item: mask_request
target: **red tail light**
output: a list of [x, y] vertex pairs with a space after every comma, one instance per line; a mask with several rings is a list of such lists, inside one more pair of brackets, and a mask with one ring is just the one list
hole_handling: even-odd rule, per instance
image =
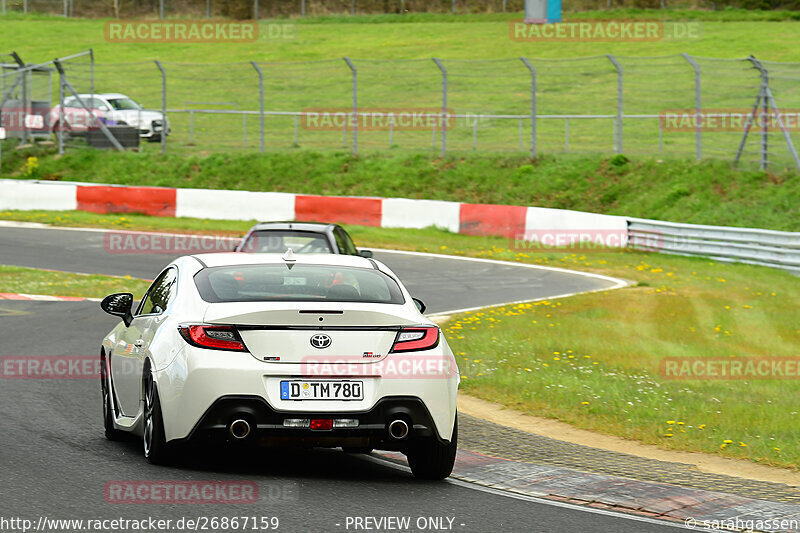
[[310, 429], [317, 431], [325, 431], [333, 429], [333, 419], [311, 419], [310, 424]]
[[392, 353], [397, 352], [417, 351], [431, 349], [437, 346], [439, 342], [439, 327], [417, 326], [419, 327], [404, 327], [397, 335], [394, 344], [391, 350]]
[[187, 325], [189, 326], [182, 326], [178, 329], [186, 342], [193, 346], [210, 349], [247, 352], [248, 351], [237, 331], [233, 326], [226, 326]]

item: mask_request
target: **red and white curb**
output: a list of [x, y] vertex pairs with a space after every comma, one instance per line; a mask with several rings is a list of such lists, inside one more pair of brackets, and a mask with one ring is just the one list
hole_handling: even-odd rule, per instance
[[[290, 220], [319, 221], [387, 228], [423, 228], [435, 226], [455, 233], [513, 238], [536, 230], [561, 231], [592, 229], [627, 234], [627, 221], [625, 217], [547, 208], [506, 205], [474, 204], [446, 201], [396, 198], [329, 196], [268, 192], [123, 186], [82, 183], [50, 182], [6, 179], [0, 181], [3, 193], [0, 197], [0, 209], [27, 210], [79, 210], [98, 213], [133, 213], [169, 217], [189, 217], [210, 219], [275, 221]], [[626, 247], [625, 239], [617, 245]]]
[[21, 293], [0, 293], [0, 300], [11, 300], [34, 301], [86, 301], [99, 302], [103, 300], [99, 298], [76, 297], [68, 296], [37, 295]]

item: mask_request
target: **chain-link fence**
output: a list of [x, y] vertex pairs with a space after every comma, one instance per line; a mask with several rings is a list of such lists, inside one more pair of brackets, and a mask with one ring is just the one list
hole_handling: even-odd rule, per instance
[[[121, 18], [154, 17], [220, 17], [241, 19], [332, 15], [339, 14], [397, 14], [420, 13], [489, 13], [522, 12], [525, 0], [243, 0], [0, 0], [0, 13], [43, 13], [70, 17]], [[798, 0], [773, 1], [769, 3], [758, 0], [572, 0], [563, 2], [564, 9], [571, 11], [614, 9], [619, 8], [660, 8], [719, 9], [729, 6], [734, 6], [752, 9], [799, 9], [800, 4]]]
[[[513, 58], [497, 60], [384, 60], [348, 58], [306, 62], [195, 64], [150, 61], [118, 64], [96, 63], [91, 52], [60, 62], [63, 77], [53, 62], [27, 67], [13, 61], [3, 66], [3, 122], [9, 121], [8, 103], [20, 100], [10, 88], [15, 82], [38, 94], [28, 96], [21, 115], [30, 114], [34, 101], [39, 108], [83, 108], [59, 99], [59, 80], [63, 80], [65, 98], [94, 94], [90, 107], [105, 125], [137, 127], [143, 141], [142, 148], [187, 152], [196, 151], [319, 149], [347, 149], [355, 153], [378, 150], [414, 150], [445, 154], [482, 151], [537, 154], [566, 152], [643, 154], [670, 157], [715, 158], [755, 163], [762, 168], [800, 167], [794, 147], [800, 140], [800, 63], [759, 62], [755, 57], [735, 60], [678, 55], [658, 57], [599, 56], [574, 59]], [[44, 128], [26, 128], [23, 119], [19, 138], [42, 137], [55, 130], [59, 119], [52, 111]], [[136, 112], [114, 109], [125, 95], [142, 106]], [[67, 144], [84, 142], [66, 118]]]

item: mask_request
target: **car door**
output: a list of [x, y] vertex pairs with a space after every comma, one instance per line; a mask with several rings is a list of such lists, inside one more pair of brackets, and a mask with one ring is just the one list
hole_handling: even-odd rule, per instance
[[169, 267], [158, 276], [146, 293], [139, 306], [130, 325], [120, 334], [120, 341], [111, 356], [111, 373], [117, 399], [122, 413], [126, 416], [137, 416], [141, 397], [143, 367], [145, 359], [150, 350], [150, 345], [159, 328], [164, 322], [169, 304], [175, 297], [177, 278], [177, 268]]

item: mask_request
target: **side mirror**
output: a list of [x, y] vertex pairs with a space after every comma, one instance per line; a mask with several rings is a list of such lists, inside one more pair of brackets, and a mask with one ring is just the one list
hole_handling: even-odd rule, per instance
[[427, 308], [423, 301], [417, 298], [412, 298], [412, 299], [420, 313], [424, 313]]
[[100, 305], [103, 311], [111, 315], [121, 317], [126, 326], [130, 326], [133, 319], [132, 311], [133, 299], [133, 295], [130, 293], [116, 293], [108, 296], [103, 299]]
[[109, 111], [109, 109], [108, 107], [104, 105], [100, 105], [99, 107], [98, 105], [98, 110], [103, 111]]
[[359, 250], [358, 255], [365, 258], [372, 258], [373, 256], [373, 252], [370, 250]]

